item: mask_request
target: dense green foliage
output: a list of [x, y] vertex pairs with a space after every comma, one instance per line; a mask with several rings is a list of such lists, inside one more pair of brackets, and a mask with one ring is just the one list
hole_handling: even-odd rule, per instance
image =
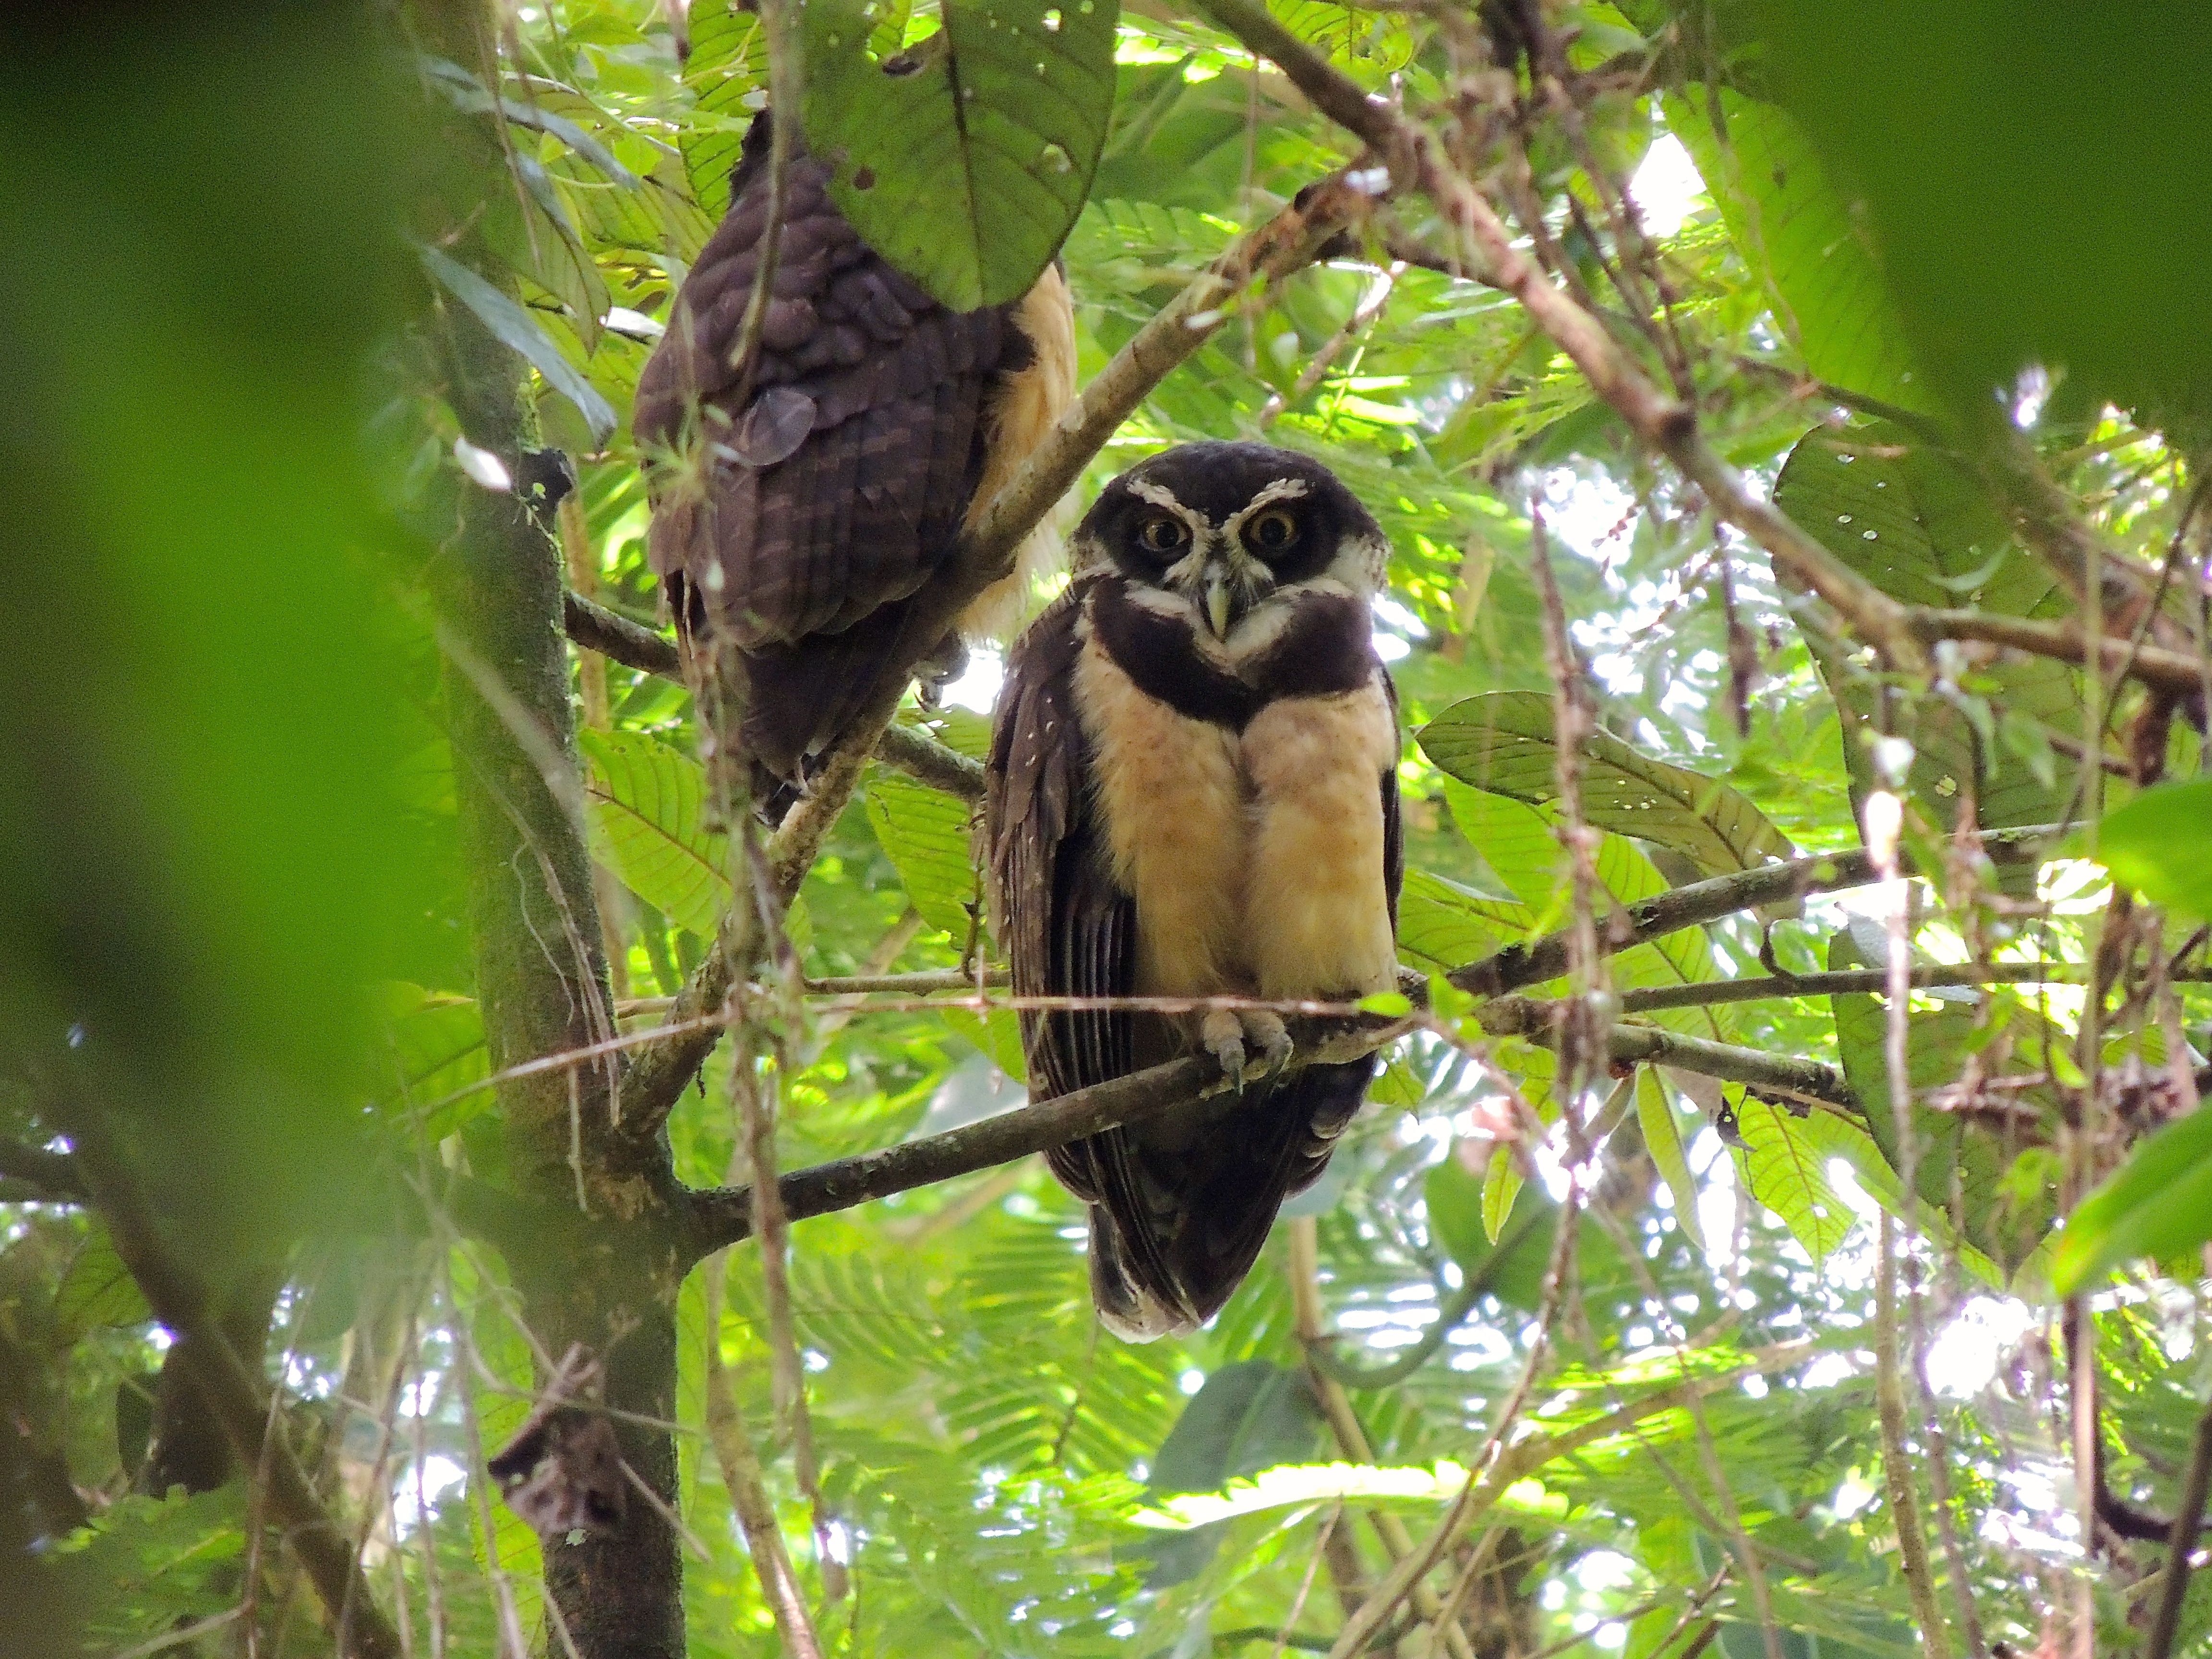
[[[1923, 665], [1880, 659], [1741, 516], [1640, 444], [1529, 310], [1459, 258], [1430, 199], [1389, 182], [1330, 258], [1233, 296], [1224, 324], [1091, 460], [1080, 498], [1160, 446], [1262, 434], [1332, 465], [1377, 514], [1395, 550], [1377, 622], [1408, 730], [1401, 956], [1431, 988], [1324, 1180], [1290, 1209], [1245, 1288], [1207, 1330], [1148, 1347], [1105, 1335], [1091, 1312], [1079, 1207], [1040, 1158], [798, 1222], [788, 1256], [811, 1455], [775, 1382], [772, 1287], [756, 1243], [727, 1255], [726, 1307], [682, 1280], [674, 1426], [689, 1650], [780, 1650], [709, 1434], [710, 1393], [729, 1386], [825, 1654], [1209, 1654], [1327, 1651], [1401, 1553], [1428, 1540], [1471, 1471], [1481, 1504], [1377, 1650], [1528, 1655], [1577, 1635], [1638, 1657], [1989, 1652], [2093, 1620], [2112, 1652], [2153, 1622], [2164, 1546], [2104, 1528], [2084, 1554], [2076, 1423], [2096, 1413], [2119, 1498], [2170, 1516], [2207, 1393], [2201, 1246], [2212, 1235], [2212, 1148], [2197, 1103], [2211, 1002], [2198, 735], [2174, 699], [2054, 650], [2061, 626], [2201, 653], [2211, 527], [2203, 514], [2211, 167], [2202, 48], [2167, 42], [2144, 66], [2118, 23], [2075, 8], [1897, 5], [1843, 34], [1817, 9], [1673, 0], [1365, 9], [1274, 0], [1273, 15], [1361, 85], [1450, 139], [1554, 289], [1601, 319], [1613, 349], [1692, 407], [1713, 449], [1843, 568], [1904, 605], [2021, 625], [2002, 653], [1971, 628], [1942, 635]], [[562, 529], [570, 586], [648, 625], [659, 598], [629, 404], [672, 295], [726, 203], [737, 143], [765, 99], [761, 21], [722, 0], [551, 0], [502, 13], [476, 62], [337, 27], [233, 59], [181, 40], [25, 46], [0, 79], [0, 325], [24, 344], [29, 392], [0, 414], [0, 456], [15, 463], [1, 676], [16, 738], [0, 753], [0, 1650], [329, 1650], [307, 1577], [264, 1507], [259, 1481], [149, 1492], [171, 1348], [113, 1190], [70, 1156], [104, 1133], [125, 1147], [170, 1249], [227, 1323], [267, 1329], [265, 1377], [410, 1652], [562, 1651], [546, 1632], [540, 1540], [501, 1504], [486, 1465], [558, 1358], [486, 1198], [538, 1191], [519, 1166], [487, 1047], [455, 802], [470, 785], [452, 702], [497, 672], [438, 620], [441, 582], [474, 557], [456, 503], [513, 488], [522, 457], [479, 447], [439, 331], [473, 318], [580, 480]], [[839, 200], [915, 276], [959, 303], [1022, 291], [1059, 243], [1075, 301], [1085, 380], [1242, 234], [1347, 165], [1378, 165], [1194, 6], [808, 3], [806, 125], [842, 158]], [[641, 1047], [713, 948], [731, 874], [680, 681], [576, 653], [577, 758], [564, 788], [588, 824], [616, 1018]], [[955, 1128], [1022, 1099], [1014, 1018], [984, 991], [809, 996], [776, 1030], [777, 1159], [786, 1172]], [[837, 819], [787, 918], [807, 977], [988, 972], [971, 802], [876, 762]], [[1843, 854], [1900, 800], [1903, 847], [1929, 879], [1747, 905], [1521, 989], [1686, 1042], [1663, 1065], [1613, 1066], [1446, 978], [1495, 952], [1778, 859]], [[683, 1182], [743, 1181], [726, 1042], [668, 1123]], [[1565, 787], [1540, 563], [1548, 560], [1597, 721]], [[941, 705], [899, 718], [971, 758], [994, 680], [987, 653]], [[2103, 1382], [2100, 1402], [2067, 1384], [2059, 1292], [2082, 1293]], [[1918, 1512], [1887, 1482], [1875, 1351], [1904, 1351], [1892, 1472], [1910, 1468]], [[1790, 977], [1901, 965], [1923, 973], [1909, 1002]], [[1978, 830], [2063, 825], [2026, 862], [1978, 851]], [[2086, 544], [2153, 603], [2067, 576]], [[2179, 1641], [2212, 1632], [2202, 1579]], [[919, 48], [920, 67], [886, 82], [881, 60]]]

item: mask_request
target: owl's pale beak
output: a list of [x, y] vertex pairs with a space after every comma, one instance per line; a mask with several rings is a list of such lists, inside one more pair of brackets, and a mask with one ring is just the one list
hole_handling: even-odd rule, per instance
[[1204, 608], [1207, 621], [1217, 638], [1224, 638], [1232, 618], [1232, 592], [1228, 570], [1218, 562], [1207, 566], [1203, 592]]

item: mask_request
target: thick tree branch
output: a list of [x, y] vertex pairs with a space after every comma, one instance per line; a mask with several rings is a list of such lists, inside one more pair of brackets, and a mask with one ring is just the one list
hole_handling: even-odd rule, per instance
[[[1968, 610], [1914, 608], [1907, 612], [1908, 623], [1920, 637], [1930, 642], [1944, 639], [1978, 641], [2081, 665], [2088, 656], [2084, 632], [2074, 623], [2036, 621]], [[2184, 696], [2203, 695], [2212, 680], [2212, 668], [2196, 654], [2148, 644], [2133, 649], [2124, 634], [2100, 638], [2100, 668], [2107, 675], [2130, 677], [2154, 688]]]
[[70, 1155], [33, 1147], [17, 1141], [0, 1139], [0, 1177], [26, 1183], [40, 1196], [9, 1200], [76, 1202], [86, 1197], [83, 1181], [76, 1159]]
[[159, 1321], [174, 1335], [191, 1382], [220, 1425], [240, 1468], [257, 1473], [269, 1515], [282, 1528], [335, 1631], [337, 1650], [350, 1659], [398, 1659], [402, 1650], [398, 1634], [371, 1594], [345, 1529], [325, 1511], [285, 1433], [283, 1415], [272, 1410], [264, 1382], [242, 1360], [222, 1331], [216, 1304], [205, 1287], [163, 1243], [134, 1173], [100, 1114], [64, 1094], [56, 1105], [77, 1148], [74, 1161], [100, 1210], [118, 1255]]
[[[1121, 1124], [1139, 1121], [1200, 1092], [1225, 1088], [1218, 1064], [1191, 1056], [918, 1140], [793, 1171], [777, 1182], [787, 1218], [795, 1220], [828, 1213], [1007, 1162]], [[685, 1253], [694, 1260], [752, 1235], [751, 1192], [744, 1187], [698, 1190], [692, 1199], [692, 1229]]]
[[1257, 54], [1273, 60], [1322, 112], [1387, 159], [1394, 184], [1418, 184], [1466, 244], [1470, 265], [1488, 283], [1513, 296], [1648, 448], [1664, 453], [1703, 490], [1714, 512], [1767, 550], [1775, 562], [1828, 603], [1901, 669], [1918, 668], [1926, 653], [1905, 620], [1905, 607], [1834, 558], [1819, 542], [1749, 489], [1743, 479], [1703, 440], [1694, 410], [1656, 386], [1626, 356], [1599, 319], [1552, 283], [1540, 267], [1523, 257], [1488, 200], [1443, 155], [1435, 138], [1380, 99], [1371, 99], [1280, 23], [1259, 0], [1204, 0], [1205, 8], [1220, 25]]
[[[1628, 906], [1600, 931], [1600, 950], [1608, 954], [1735, 913], [1818, 893], [1863, 886], [1881, 878], [1865, 851], [1802, 858], [1689, 884]], [[1567, 935], [1556, 933], [1526, 945], [1516, 945], [1449, 974], [1449, 983], [1477, 995], [1492, 996], [1560, 977], [1567, 971]], [[2041, 855], [2043, 845], [2063, 832], [2050, 825], [1986, 832], [1982, 849], [1994, 864], [2033, 863]]]
[[[679, 683], [683, 681], [679, 647], [672, 638], [568, 590], [563, 596], [565, 632], [572, 642], [635, 670]], [[886, 728], [875, 748], [875, 757], [928, 786], [967, 800], [981, 800], [983, 789], [981, 765], [912, 727], [895, 725]]]
[[[1699, 1074], [1856, 1110], [1860, 1103], [1838, 1070], [1823, 1063], [1703, 1040], [1651, 1025], [1618, 1024], [1607, 1034], [1607, 1056], [1618, 1064], [1658, 1063]], [[1493, 1035], [1519, 1036], [1547, 1047], [1557, 1045], [1562, 1003], [1508, 996], [1483, 1004], [1475, 1012], [1484, 1029]]]
[[631, 669], [683, 683], [679, 647], [672, 638], [568, 589], [562, 594], [564, 631], [575, 645], [597, 652]]

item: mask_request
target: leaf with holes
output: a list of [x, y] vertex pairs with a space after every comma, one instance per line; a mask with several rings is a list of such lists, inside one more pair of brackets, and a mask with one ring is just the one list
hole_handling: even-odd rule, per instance
[[945, 305], [963, 311], [1015, 300], [1028, 290], [1059, 249], [1085, 203], [1104, 138], [1115, 91], [1116, 0], [945, 0], [939, 32], [886, 56], [876, 56], [867, 0], [810, 0], [803, 21], [807, 72], [805, 125], [811, 150], [834, 161], [832, 199], [871, 246]]
[[[1680, 852], [1711, 874], [1731, 873], [1796, 855], [1795, 847], [1751, 802], [1729, 785], [1641, 755], [1613, 733], [1599, 729], [1584, 746], [1583, 791], [1585, 817], [1592, 825]], [[1552, 698], [1534, 692], [1497, 692], [1463, 700], [1438, 714], [1418, 735], [1422, 750], [1440, 769], [1468, 786], [1543, 808], [1557, 799], [1555, 728]]]
[[[1841, 562], [1895, 599], [1914, 605], [1973, 607], [1999, 615], [2045, 620], [2070, 615], [2069, 600], [2046, 567], [2014, 544], [2005, 526], [1962, 469], [1892, 423], [1869, 422], [1839, 431], [1818, 428], [1795, 446], [1776, 483], [1775, 502]], [[1908, 790], [1933, 822], [1948, 830], [1969, 793], [1985, 828], [2046, 823], [2065, 815], [2071, 780], [2039, 778], [2030, 758], [1977, 731], [1972, 705], [1928, 696], [1908, 701], [1900, 712], [1911, 723], [1898, 732], [1915, 744]], [[2083, 699], [2079, 673], [2053, 659], [1990, 664], [1963, 678], [1965, 691], [2072, 741], [2081, 737]], [[1873, 680], [1849, 658], [1844, 641], [1808, 621], [1809, 611], [1799, 608], [1799, 623], [1841, 713], [1855, 805], [1872, 787]], [[2015, 878], [2032, 884], [2032, 869]]]
[[578, 737], [588, 767], [586, 783], [592, 830], [605, 860], [632, 890], [681, 927], [704, 939], [713, 939], [731, 894], [726, 872], [726, 837], [705, 829], [706, 775], [697, 763], [681, 751], [643, 733], [586, 731]]

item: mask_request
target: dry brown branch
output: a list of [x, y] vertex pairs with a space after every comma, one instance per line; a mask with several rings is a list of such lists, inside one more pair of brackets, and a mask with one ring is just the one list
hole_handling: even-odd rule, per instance
[[1717, 516], [1739, 528], [1797, 580], [1820, 595], [1901, 670], [1917, 669], [1926, 653], [1905, 621], [1905, 607], [1842, 564], [1812, 537], [1750, 490], [1742, 478], [1701, 437], [1695, 410], [1654, 385], [1620, 348], [1600, 319], [1555, 286], [1519, 250], [1487, 198], [1447, 159], [1435, 137], [1381, 99], [1371, 99], [1270, 15], [1261, 0], [1203, 0], [1211, 16], [1249, 48], [1274, 62], [1322, 112], [1385, 159], [1393, 185], [1419, 186], [1466, 245], [1468, 261], [1490, 283], [1511, 295], [1577, 366], [1598, 395], [1624, 419], [1640, 444], [1666, 455], [1701, 489]]

